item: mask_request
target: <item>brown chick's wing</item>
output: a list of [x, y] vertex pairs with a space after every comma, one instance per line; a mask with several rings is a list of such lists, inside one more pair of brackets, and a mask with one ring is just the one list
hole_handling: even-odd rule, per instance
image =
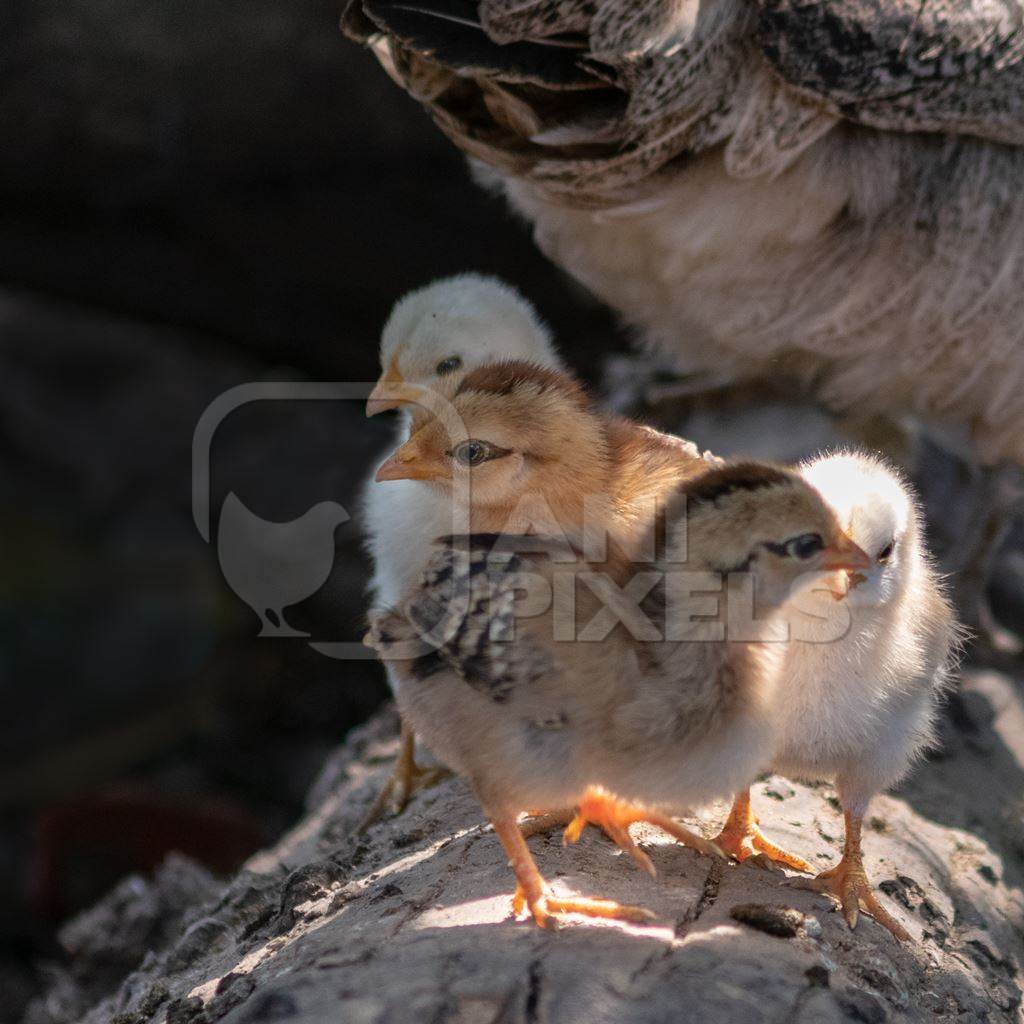
[[[443, 669], [453, 669], [467, 684], [498, 703], [505, 702], [516, 687], [534, 681], [552, 668], [549, 653], [526, 642], [515, 643], [516, 594], [521, 590], [531, 557], [495, 546], [495, 535], [479, 535], [446, 539], [429, 560], [421, 586], [407, 602], [401, 623], [393, 617], [379, 623], [373, 644], [386, 659], [389, 650], [412, 635], [424, 641], [427, 649], [410, 663], [409, 674], [413, 679], [424, 679]], [[536, 547], [537, 538], [523, 538]]]
[[613, 484], [616, 511], [624, 522], [645, 525], [638, 521], [647, 515], [655, 502], [667, 500], [682, 482], [704, 472], [710, 466], [693, 443], [625, 419], [614, 419], [609, 424], [608, 431], [610, 447], [614, 457]]

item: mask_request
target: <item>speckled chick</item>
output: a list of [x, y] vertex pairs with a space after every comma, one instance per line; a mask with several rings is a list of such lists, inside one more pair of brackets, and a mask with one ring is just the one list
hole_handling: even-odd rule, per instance
[[[569, 839], [588, 822], [600, 825], [645, 868], [652, 865], [628, 836], [629, 823], [648, 820], [699, 850], [709, 845], [676, 824], [666, 813], [735, 791], [771, 756], [784, 644], [723, 639], [745, 594], [721, 582], [737, 569], [753, 586], [762, 627], [770, 627], [790, 601], [823, 572], [866, 569], [868, 558], [846, 535], [816, 491], [795, 472], [760, 463], [740, 463], [707, 470], [683, 482], [666, 511], [666, 544], [646, 593], [628, 592], [606, 574], [596, 573], [562, 541], [482, 535], [454, 538], [439, 548], [423, 581], [395, 611], [375, 616], [369, 642], [393, 665], [401, 710], [439, 758], [469, 779], [510, 860], [518, 883], [513, 909], [527, 908], [541, 926], [564, 912], [643, 921], [646, 912], [604, 900], [555, 895], [543, 881], [516, 822], [524, 809], [580, 806]], [[707, 616], [706, 593], [695, 610], [690, 591], [707, 589], [717, 579], [724, 589], [715, 614]], [[706, 615], [694, 630], [694, 610]]]

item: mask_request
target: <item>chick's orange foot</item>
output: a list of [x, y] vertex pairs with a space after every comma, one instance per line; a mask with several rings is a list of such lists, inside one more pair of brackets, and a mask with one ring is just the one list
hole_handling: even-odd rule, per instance
[[618, 920], [642, 924], [653, 922], [656, 918], [653, 912], [638, 906], [623, 904], [610, 900], [581, 897], [559, 897], [552, 894], [542, 882], [541, 892], [531, 898], [520, 883], [512, 900], [513, 916], [518, 917], [527, 909], [539, 927], [551, 927], [562, 914], [576, 914], [603, 919]]
[[648, 808], [630, 804], [613, 796], [601, 787], [592, 787], [587, 790], [573, 819], [565, 830], [563, 843], [577, 842], [587, 824], [593, 824], [600, 828], [644, 870], [654, 876], [656, 870], [649, 856], [638, 847], [629, 832], [629, 825], [638, 822], [647, 822], [671, 835], [681, 843], [706, 855], [725, 856], [715, 843], [680, 825], [666, 815]]
[[391, 805], [393, 815], [401, 814], [417, 792], [427, 789], [450, 776], [451, 772], [442, 766], [422, 767], [415, 761], [415, 733], [403, 723], [399, 756], [394, 769], [358, 828], [360, 833], [365, 831], [385, 814]]
[[655, 920], [655, 915], [646, 909], [609, 900], [580, 897], [558, 897], [551, 893], [536, 864], [517, 823], [515, 813], [490, 814], [492, 825], [502, 844], [516, 878], [517, 886], [512, 902], [512, 914], [517, 917], [527, 909], [539, 927], [549, 927], [556, 923], [560, 914], [576, 914], [605, 919], [623, 920], [635, 923], [645, 923]]
[[861, 909], [886, 929], [900, 942], [910, 941], [911, 935], [880, 903], [868, 879], [859, 855], [844, 856], [838, 864], [811, 879], [794, 879], [790, 884], [796, 887], [823, 893], [832, 897], [839, 903], [846, 921], [852, 930], [856, 927]]
[[766, 867], [781, 865], [809, 874], [814, 874], [815, 868], [806, 860], [781, 848], [765, 837], [751, 808], [750, 795], [749, 791], [737, 797], [722, 830], [713, 840], [723, 852], [741, 863], [751, 858]]

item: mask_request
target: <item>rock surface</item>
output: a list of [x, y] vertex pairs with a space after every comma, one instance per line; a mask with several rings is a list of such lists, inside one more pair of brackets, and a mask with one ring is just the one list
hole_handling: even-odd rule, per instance
[[[180, 860], [166, 866], [152, 883], [124, 883], [100, 906], [67, 925], [61, 939], [71, 955], [70, 966], [53, 969], [50, 991], [31, 1007], [25, 1023], [202, 1024], [272, 1021], [386, 1024], [393, 1021], [524, 1022], [566, 1021], [835, 1022], [1020, 1022], [1023, 915], [1020, 801], [1024, 776], [1024, 702], [1014, 681], [992, 672], [970, 671], [949, 721], [942, 751], [896, 794], [879, 797], [871, 809], [865, 843], [868, 869], [915, 940], [902, 947], [869, 918], [852, 933], [824, 897], [790, 887], [783, 875], [747, 865], [712, 863], [649, 829], [639, 835], [659, 870], [657, 881], [639, 872], [593, 829], [576, 846], [563, 848], [556, 833], [530, 840], [540, 867], [556, 890], [642, 903], [659, 916], [647, 927], [571, 919], [554, 933], [509, 917], [511, 874], [499, 845], [464, 782], [453, 779], [417, 797], [407, 811], [358, 836], [354, 830], [389, 767], [395, 748], [393, 715], [378, 715], [331, 758], [309, 796], [307, 815], [277, 845], [257, 855], [215, 895]], [[755, 804], [769, 834], [823, 867], [840, 852], [841, 820], [830, 788], [799, 785], [773, 775], [755, 786]], [[123, 933], [131, 921], [143, 922], [155, 948], [90, 1009], [84, 1012], [85, 982], [123, 946]], [[158, 928], [151, 911], [162, 905], [172, 927]], [[725, 808], [711, 808], [702, 818], [708, 830]]]

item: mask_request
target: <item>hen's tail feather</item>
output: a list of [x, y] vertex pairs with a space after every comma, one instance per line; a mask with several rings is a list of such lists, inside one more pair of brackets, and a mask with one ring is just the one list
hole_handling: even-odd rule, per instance
[[669, 163], [737, 139], [728, 154], [728, 172], [738, 176], [777, 175], [839, 120], [776, 78], [759, 54], [754, 6], [742, 0], [642, 0], [353, 0], [343, 22], [348, 34], [372, 47], [393, 78], [429, 109], [442, 131], [464, 152], [497, 168], [502, 174], [530, 180], [537, 190], [561, 205], [591, 207], [623, 204], [643, 194], [643, 185]]
[[391, 0], [363, 0], [362, 13], [380, 31], [386, 32], [401, 45], [461, 74], [499, 79], [506, 82], [530, 83], [552, 89], [590, 89], [599, 86], [592, 74], [580, 66], [579, 57], [584, 51], [583, 43], [558, 45], [522, 40], [499, 45], [488, 36], [480, 22], [476, 3], [459, 0], [414, 0], [410, 3]]

